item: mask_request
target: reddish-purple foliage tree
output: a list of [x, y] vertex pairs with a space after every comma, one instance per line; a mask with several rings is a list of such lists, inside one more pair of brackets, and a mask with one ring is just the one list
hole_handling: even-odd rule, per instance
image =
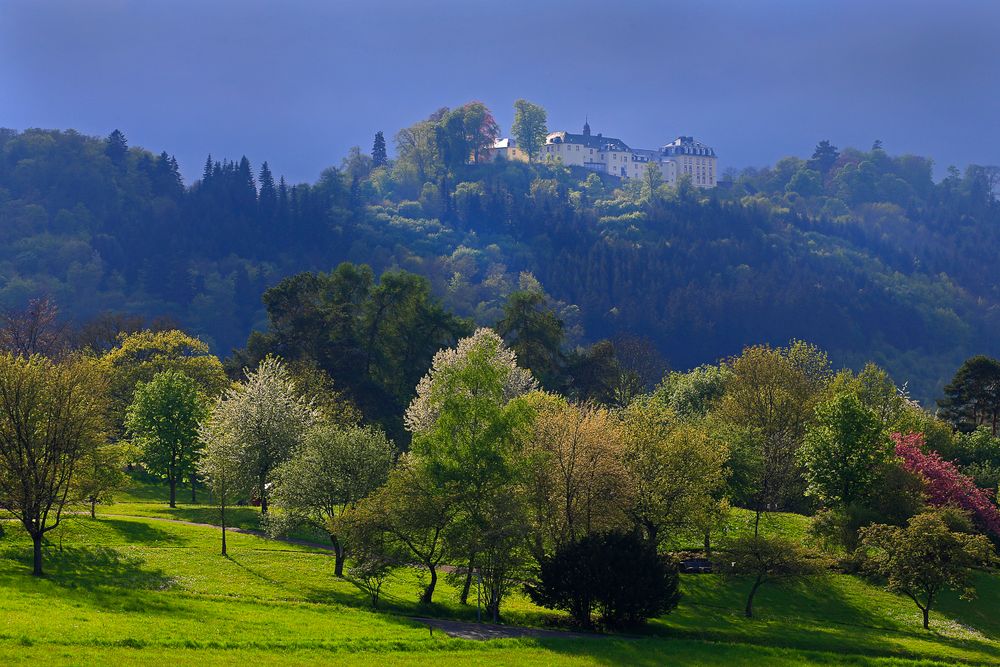
[[924, 451], [924, 436], [920, 433], [912, 433], [908, 434], [894, 433], [892, 437], [895, 444], [896, 455], [901, 458], [903, 467], [908, 471], [918, 475], [923, 479], [929, 502], [937, 506], [957, 506], [969, 512], [981, 528], [1000, 538], [1000, 513], [989, 492], [977, 487], [971, 478], [961, 473], [953, 463], [945, 460], [935, 451]]

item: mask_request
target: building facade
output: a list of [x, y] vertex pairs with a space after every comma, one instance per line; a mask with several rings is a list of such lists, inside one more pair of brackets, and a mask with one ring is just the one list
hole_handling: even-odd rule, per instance
[[[604, 136], [600, 133], [593, 135], [587, 121], [581, 134], [559, 131], [548, 134], [545, 143], [538, 152], [537, 160], [541, 162], [558, 162], [570, 166], [577, 166], [623, 178], [642, 178], [650, 162], [658, 165], [665, 182], [674, 185], [681, 176], [689, 176], [693, 185], [704, 188], [715, 187], [717, 183], [717, 159], [714, 149], [692, 137], [682, 136], [658, 149], [633, 149], [618, 138]], [[490, 159], [509, 159], [528, 161], [527, 153], [515, 147], [512, 139], [500, 139], [490, 152]]]

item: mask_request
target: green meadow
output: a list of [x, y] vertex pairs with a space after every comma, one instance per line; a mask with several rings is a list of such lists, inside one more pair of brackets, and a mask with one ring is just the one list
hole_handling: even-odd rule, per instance
[[[422, 579], [418, 570], [401, 571], [387, 583], [379, 611], [372, 610], [365, 593], [349, 579], [336, 579], [328, 551], [244, 534], [229, 535], [229, 558], [219, 555], [219, 529], [182, 523], [217, 521], [215, 508], [187, 503], [170, 510], [149, 485], [137, 485], [120, 503], [102, 508], [96, 519], [76, 514], [48, 536], [45, 578], [30, 577], [30, 542], [14, 523], [7, 522], [0, 550], [0, 664], [130, 665], [150, 662], [209, 665], [222, 664], [399, 664], [656, 665], [755, 665], [846, 664], [867, 665], [1000, 664], [999, 576], [985, 573], [978, 578], [979, 598], [971, 603], [949, 596], [933, 616], [931, 632], [920, 630], [918, 612], [909, 600], [890, 594], [853, 576], [832, 574], [786, 587], [764, 587], [756, 605], [759, 617], [749, 621], [742, 616], [743, 583], [711, 575], [683, 575], [683, 599], [675, 612], [651, 622], [640, 636], [596, 636], [592, 638], [516, 638], [480, 642], [451, 638], [412, 619], [416, 615], [475, 621], [476, 608], [458, 605], [455, 587], [443, 580], [430, 609], [415, 603]], [[507, 624], [552, 628], [561, 622], [560, 614], [537, 608], [524, 595], [515, 595], [505, 609]], [[804, 536], [805, 518], [781, 514], [770, 519], [769, 529]], [[257, 524], [257, 509], [247, 507], [234, 511], [234, 522], [250, 529]], [[741, 515], [735, 515], [730, 529], [739, 530]]]

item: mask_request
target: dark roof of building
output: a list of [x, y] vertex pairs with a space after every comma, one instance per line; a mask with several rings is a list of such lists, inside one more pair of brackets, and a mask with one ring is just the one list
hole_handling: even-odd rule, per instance
[[546, 143], [563, 143], [580, 144], [590, 148], [603, 150], [626, 151], [630, 149], [624, 142], [619, 139], [611, 137], [605, 137], [600, 134], [594, 135], [577, 134], [564, 131], [551, 133], [547, 136]]
[[713, 148], [689, 136], [679, 136], [673, 141], [662, 147], [662, 152], [666, 155], [670, 156], [677, 155], [694, 155], [710, 157], [715, 157], [715, 152]]

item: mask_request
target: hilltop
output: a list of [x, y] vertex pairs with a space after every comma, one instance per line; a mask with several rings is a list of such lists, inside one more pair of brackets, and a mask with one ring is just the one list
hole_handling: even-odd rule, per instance
[[731, 173], [717, 189], [662, 185], [654, 176], [627, 181], [557, 164], [467, 164], [442, 153], [433, 138], [442, 112], [399, 133], [399, 157], [380, 167], [360, 148], [310, 184], [290, 184], [244, 158], [236, 162], [208, 160], [202, 178], [185, 187], [172, 157], [71, 131], [0, 130], [0, 304], [15, 307], [43, 291], [54, 297], [64, 314], [80, 322], [104, 311], [171, 316], [225, 355], [267, 322], [260, 294], [283, 277], [305, 270], [329, 270], [343, 260], [369, 264], [378, 273], [397, 267], [427, 277], [434, 293], [456, 314], [490, 326], [498, 320], [504, 300], [531, 273], [568, 326], [570, 346], [624, 334], [649, 338], [674, 368], [686, 368], [738, 352], [746, 344], [803, 338], [828, 349], [834, 362], [859, 368], [869, 358], [883, 366], [919, 400], [932, 401], [962, 359], [975, 353], [999, 354], [997, 323], [1000, 283], [994, 249], [1000, 246], [1000, 207], [995, 198], [996, 170], [972, 166], [935, 183], [929, 158], [892, 155], [879, 145], [868, 151], [818, 149], [812, 159], [786, 158], [770, 168]]

